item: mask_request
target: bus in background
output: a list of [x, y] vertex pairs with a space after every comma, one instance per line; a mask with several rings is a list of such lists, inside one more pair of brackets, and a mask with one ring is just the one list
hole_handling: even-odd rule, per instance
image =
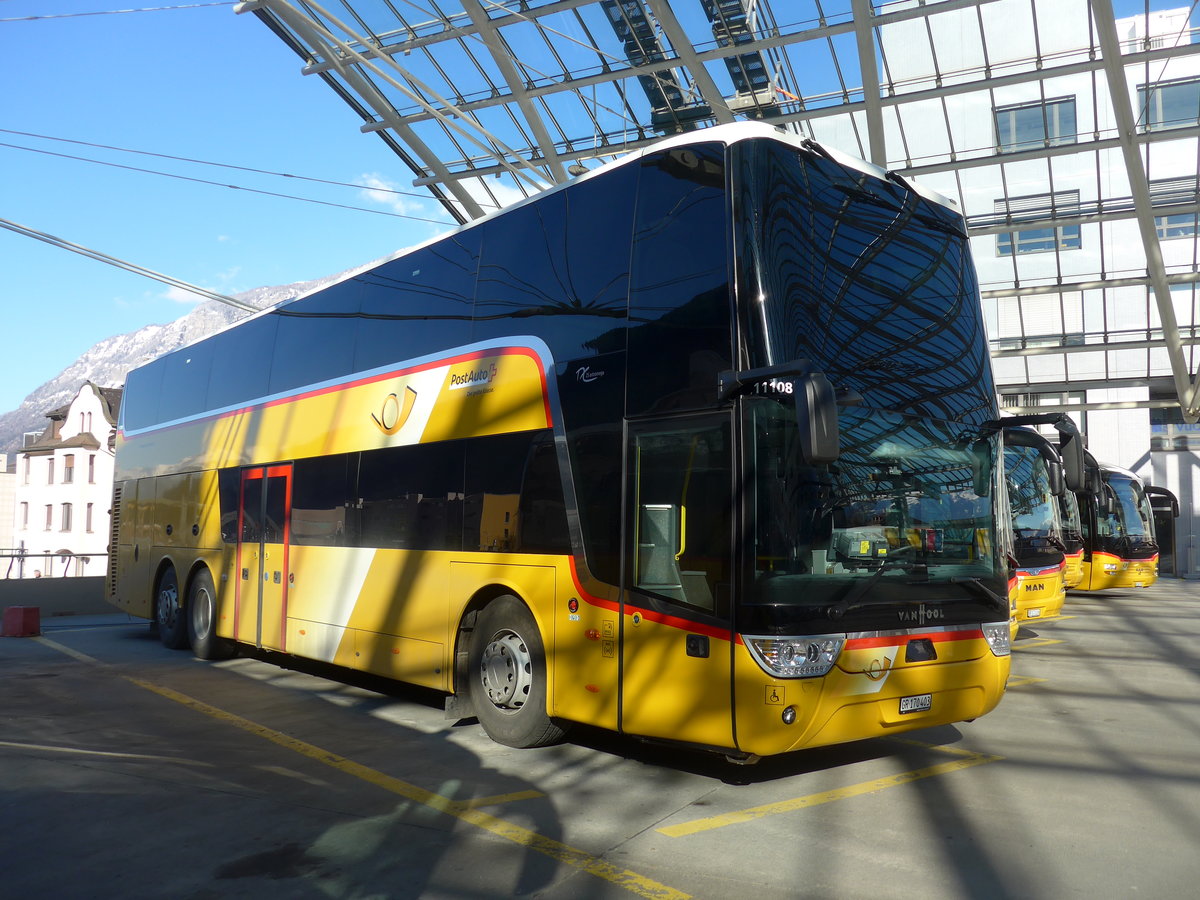
[[669, 139], [130, 372], [118, 437], [109, 598], [124, 611], [157, 621], [161, 641], [211, 659], [248, 645], [370, 672], [446, 692], [448, 716], [475, 717], [494, 740], [517, 747], [552, 743], [574, 722], [710, 749], [738, 760], [978, 718], [1000, 702], [1009, 673], [1008, 518], [995, 386], [964, 221], [948, 202], [900, 177], [760, 124], [741, 123]]
[[[1084, 577], [1078, 589], [1092, 591], [1113, 588], [1146, 587], [1157, 581], [1159, 549], [1155, 535], [1154, 518], [1146, 487], [1140, 477], [1126, 469], [1098, 462], [1088, 453], [1088, 465], [1098, 474], [1097, 489], [1090, 494], [1080, 494], [1081, 516], [1085, 541]], [[1165, 489], [1155, 488], [1157, 495], [1174, 499], [1174, 495]]]
[[1084, 578], [1084, 542], [1079, 501], [1076, 493], [1068, 488], [1058, 498], [1060, 518], [1062, 522], [1062, 541], [1064, 545], [1064, 583], [1067, 590], [1078, 586]]
[[[1016, 560], [1017, 590], [1012, 612], [1012, 633], [1014, 638], [1022, 622], [1055, 618], [1060, 615], [1065, 598], [1067, 557], [1066, 530], [1061, 511], [1061, 498], [1070, 492], [1068, 486], [1083, 487], [1083, 439], [1071, 420], [1062, 414], [1045, 414], [1004, 420], [1005, 466], [1012, 520], [1014, 555]], [[1034, 424], [1054, 424], [1061, 434], [1058, 447], [1030, 426]]]

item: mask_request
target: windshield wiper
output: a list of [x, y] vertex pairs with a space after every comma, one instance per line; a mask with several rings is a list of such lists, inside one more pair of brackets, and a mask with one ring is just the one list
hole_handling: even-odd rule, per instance
[[860, 602], [862, 597], [868, 593], [886, 571], [893, 569], [911, 570], [918, 564], [905, 560], [901, 560], [897, 558], [906, 555], [917, 548], [910, 544], [903, 547], [898, 548], [881, 561], [879, 567], [866, 579], [852, 583], [839, 601], [826, 608], [826, 615], [831, 619], [840, 619], [850, 610], [864, 604]]
[[982, 578], [966, 576], [954, 576], [948, 579], [950, 584], [963, 584], [975, 587], [990, 598], [998, 603], [1002, 604], [1007, 608], [1009, 603], [1008, 598], [1000, 595], [991, 590], [983, 581]]

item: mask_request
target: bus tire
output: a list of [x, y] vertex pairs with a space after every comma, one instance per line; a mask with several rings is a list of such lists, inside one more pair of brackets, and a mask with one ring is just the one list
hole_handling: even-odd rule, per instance
[[544, 646], [534, 618], [524, 604], [515, 597], [507, 595], [494, 599], [481, 611], [471, 632], [468, 657], [469, 689], [475, 713], [486, 733], [498, 743], [519, 748], [544, 746], [561, 740], [566, 731], [550, 719], [547, 713], [547, 682]]
[[188, 639], [195, 657], [205, 660], [221, 660], [233, 656], [235, 647], [230, 640], [218, 637], [216, 633], [217, 611], [216, 593], [212, 577], [207, 568], [202, 568], [194, 575], [189, 586], [187, 606]]
[[162, 644], [170, 649], [182, 649], [187, 646], [188, 634], [184, 607], [179, 592], [178, 580], [174, 566], [168, 565], [159, 576], [155, 592], [155, 616], [158, 627], [158, 635]]

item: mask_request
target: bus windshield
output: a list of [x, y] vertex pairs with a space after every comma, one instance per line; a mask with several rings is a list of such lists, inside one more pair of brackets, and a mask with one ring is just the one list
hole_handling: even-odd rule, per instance
[[1116, 536], [1146, 539], [1153, 539], [1152, 522], [1152, 514], [1148, 499], [1140, 482], [1136, 479], [1118, 473], [1106, 472], [1104, 478], [1115, 499], [1113, 515], [1101, 522], [1101, 532]]
[[931, 586], [990, 581], [1005, 570], [996, 555], [997, 537], [991, 463], [999, 449], [997, 437], [965, 439], [963, 427], [951, 423], [853, 407], [839, 411], [843, 442], [841, 458], [831, 466], [805, 466], [798, 457], [795, 413], [790, 407], [763, 397], [747, 401], [754, 479], [752, 508], [754, 573], [749, 602], [811, 607], [845, 604], [856, 582], [870, 583], [874, 599], [894, 604], [931, 598]]
[[1014, 548], [1017, 560], [1026, 565], [1049, 565], [1060, 560], [1062, 528], [1057, 499], [1052, 492], [1049, 473], [1044, 459], [1034, 447], [1010, 446], [1004, 450], [1008, 491], [1013, 516]]

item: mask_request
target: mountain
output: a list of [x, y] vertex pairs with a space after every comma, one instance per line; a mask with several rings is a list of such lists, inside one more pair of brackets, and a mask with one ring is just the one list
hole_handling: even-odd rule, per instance
[[[68, 403], [88, 380], [100, 387], [122, 387], [128, 371], [163, 354], [199, 341], [249, 314], [241, 309], [214, 301], [206, 301], [175, 321], [164, 325], [149, 325], [130, 333], [108, 338], [97, 343], [60, 374], [31, 392], [16, 410], [0, 415], [0, 453], [16, 453], [22, 448], [24, 434], [29, 432], [41, 433], [47, 426], [46, 414]], [[258, 288], [233, 296], [260, 309], [270, 307], [341, 279], [346, 272], [320, 279], [281, 286]]]

